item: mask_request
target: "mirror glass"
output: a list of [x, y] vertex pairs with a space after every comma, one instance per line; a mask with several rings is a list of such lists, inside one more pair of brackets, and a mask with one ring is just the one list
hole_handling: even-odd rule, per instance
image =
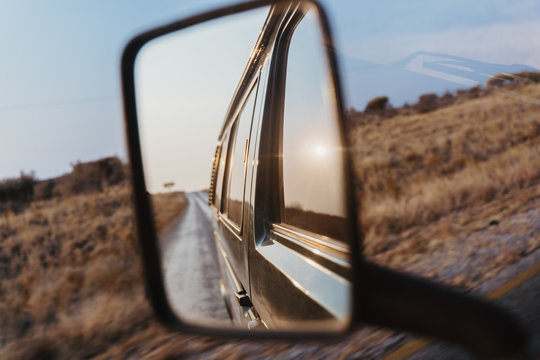
[[347, 213], [346, 169], [342, 130], [326, 48], [316, 9], [307, 4], [295, 2], [264, 7], [208, 21], [152, 40], [143, 47], [135, 60], [135, 79], [138, 121], [146, 185], [153, 208], [167, 298], [178, 317], [187, 323], [209, 327], [233, 327], [246, 330], [339, 331], [348, 328], [351, 316], [350, 218]]

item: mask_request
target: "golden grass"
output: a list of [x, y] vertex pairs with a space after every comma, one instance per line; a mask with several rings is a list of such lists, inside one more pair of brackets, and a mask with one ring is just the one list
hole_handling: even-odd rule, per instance
[[499, 193], [505, 193], [516, 187], [523, 187], [536, 180], [538, 173], [534, 166], [538, 161], [540, 138], [540, 85], [524, 85], [510, 94], [501, 91], [426, 114], [400, 115], [379, 122], [375, 121], [357, 127], [351, 132], [356, 173], [362, 186], [363, 215], [364, 225], [368, 231], [383, 232], [398, 232], [408, 227], [429, 222], [449, 212], [475, 203], [488, 201]]
[[[525, 210], [540, 207], [540, 106], [540, 88], [537, 84], [515, 87], [510, 93], [503, 88], [482, 97], [458, 101], [453, 105], [424, 114], [404, 114], [382, 119], [370, 113], [371, 122], [364, 122], [351, 133], [357, 175], [363, 187], [359, 192], [363, 204], [362, 218], [366, 231], [365, 247], [367, 258], [380, 264], [436, 278], [449, 284], [471, 288], [495, 274], [501, 268], [538, 248], [539, 240], [527, 235], [519, 242], [494, 242], [491, 237], [532, 233], [526, 222], [504, 223], [504, 219], [517, 215], [526, 216]], [[128, 183], [123, 182], [112, 186], [105, 184], [101, 191], [33, 201], [20, 212], [6, 211], [0, 217], [0, 359], [148, 358], [161, 359], [178, 357], [237, 358], [245, 357], [311, 355], [315, 358], [329, 356], [339, 351], [354, 357], [359, 348], [387, 338], [389, 334], [364, 329], [339, 342], [324, 344], [305, 343], [299, 348], [289, 342], [256, 343], [199, 337], [169, 332], [157, 323], [144, 296], [143, 282], [137, 249]], [[163, 229], [186, 208], [182, 193], [167, 193], [154, 196], [158, 229]], [[448, 271], [461, 261], [482, 262], [481, 266], [458, 272]], [[492, 256], [480, 261], [479, 253], [493, 248]], [[501, 226], [489, 227], [492, 220], [501, 221]], [[480, 232], [490, 230], [489, 236], [476, 236]]]
[[[106, 338], [133, 327], [133, 321], [127, 313], [134, 311], [139, 322], [149, 318], [151, 312], [142, 297], [142, 276], [134, 237], [130, 195], [127, 187], [124, 183], [105, 188], [104, 191], [32, 202], [20, 215], [9, 212], [0, 217], [1, 247], [2, 253], [10, 255], [2, 264], [3, 279], [0, 286], [1, 299], [2, 343], [9, 345], [0, 349], [0, 358], [13, 358], [10, 354], [18, 349], [18, 345], [22, 339], [32, 339], [39, 343], [41, 339], [62, 338], [61, 344], [82, 341], [90, 341], [94, 336], [101, 340], [95, 340], [96, 351], [108, 345]], [[62, 349], [63, 353], [69, 354], [72, 350]], [[133, 300], [126, 306], [127, 298]], [[102, 327], [103, 323], [111, 326]]]
[[373, 202], [366, 201], [366, 210], [363, 217], [363, 221], [368, 230], [380, 234], [391, 232], [399, 232], [412, 226], [427, 224], [451, 212], [490, 201], [513, 190], [522, 189], [540, 180], [540, 144], [536, 141], [517, 146], [480, 163], [472, 163], [457, 172], [447, 176], [435, 176], [422, 182], [413, 183], [402, 191], [399, 197], [390, 196], [382, 197]]
[[181, 214], [187, 205], [187, 202], [184, 196], [184, 192], [178, 191], [174, 192], [160, 193], [151, 196], [151, 200], [157, 229], [158, 233], [164, 229]]
[[[42, 356], [67, 359], [94, 357], [145, 328], [152, 327], [154, 332], [145, 335], [151, 338], [155, 334], [167, 334], [153, 319], [151, 310], [144, 296], [142, 275], [135, 240], [131, 198], [127, 181], [114, 186], [105, 187], [103, 191], [35, 201], [28, 205], [25, 210], [17, 214], [9, 211], [0, 216], [0, 255], [0, 270], [3, 279], [0, 285], [0, 345], [0, 359], [23, 359]], [[186, 207], [183, 193], [158, 194], [154, 199], [160, 204], [156, 213], [156, 221], [159, 227], [165, 226]]]
[[[520, 228], [511, 224], [513, 218], [539, 206], [540, 188], [540, 84], [516, 84], [487, 90], [479, 97], [457, 99], [453, 105], [422, 114], [396, 109], [392, 115], [353, 113], [353, 120], [357, 125], [350, 133], [356, 175], [361, 186], [356, 193], [362, 205], [361, 220], [365, 235], [364, 244], [365, 256], [370, 260], [396, 269], [434, 278], [452, 285], [473, 288], [507, 266], [540, 247], [540, 239], [530, 235], [535, 219], [529, 219]], [[506, 243], [496, 240], [503, 237], [513, 238]]]

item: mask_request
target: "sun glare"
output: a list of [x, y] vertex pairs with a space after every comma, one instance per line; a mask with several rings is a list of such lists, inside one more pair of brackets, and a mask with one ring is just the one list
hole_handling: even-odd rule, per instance
[[323, 146], [319, 145], [320, 146], [316, 146], [314, 149], [315, 154], [321, 156], [325, 155], [327, 152], [327, 148]]

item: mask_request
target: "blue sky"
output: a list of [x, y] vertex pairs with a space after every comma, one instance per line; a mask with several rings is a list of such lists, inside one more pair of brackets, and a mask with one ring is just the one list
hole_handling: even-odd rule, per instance
[[[115, 1], [23, 0], [16, 1], [0, 0], [0, 128], [0, 178], [16, 176], [21, 172], [35, 170], [38, 177], [47, 178], [69, 171], [71, 163], [113, 155], [125, 156], [124, 148], [119, 69], [120, 56], [124, 45], [134, 34], [154, 26], [227, 2], [214, 0], [196, 1], [165, 1], [119, 0]], [[487, 0], [479, 1], [345, 1], [333, 2], [322, 1], [328, 8], [340, 54], [348, 58], [386, 65], [396, 62], [415, 51], [435, 51], [490, 63], [509, 64], [524, 64], [540, 68], [540, 55], [537, 47], [540, 31], [540, 2], [528, 0], [518, 1]], [[345, 89], [352, 88], [347, 82], [362, 83], [363, 78], [355, 79], [344, 73]], [[348, 102], [357, 101], [349, 93]]]
[[37, 177], [44, 178], [60, 175], [70, 170], [70, 164], [78, 160], [85, 161], [116, 154], [125, 158], [122, 117], [120, 82], [120, 57], [124, 44], [134, 35], [149, 28], [207, 8], [223, 1], [151, 1], [128, 0], [114, 1], [21, 1], [0, 1], [0, 42], [2, 49], [0, 61], [0, 178], [18, 175], [20, 171], [36, 171]]

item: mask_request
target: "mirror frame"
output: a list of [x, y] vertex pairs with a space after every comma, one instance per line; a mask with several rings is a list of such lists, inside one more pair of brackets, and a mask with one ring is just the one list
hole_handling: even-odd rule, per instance
[[306, 339], [343, 335], [351, 332], [359, 322], [363, 287], [360, 284], [359, 268], [363, 260], [361, 253], [363, 237], [358, 224], [358, 210], [356, 198], [353, 191], [352, 165], [346, 133], [345, 112], [343, 106], [341, 80], [336, 58], [334, 44], [327, 15], [322, 6], [315, 0], [301, 0], [315, 8], [321, 30], [330, 73], [334, 87], [336, 109], [341, 135], [347, 149], [344, 153], [345, 161], [347, 208], [349, 219], [349, 226], [351, 257], [351, 316], [349, 324], [341, 332], [315, 332], [278, 330], [264, 331], [250, 331], [246, 329], [224, 328], [214, 328], [196, 325], [182, 321], [174, 312], [167, 298], [162, 271], [157, 239], [156, 227], [153, 219], [151, 205], [145, 182], [136, 106], [134, 70], [136, 58], [139, 51], [145, 44], [163, 35], [182, 30], [195, 25], [222, 17], [280, 3], [288, 3], [292, 0], [254, 0], [219, 8], [161, 26], [138, 35], [127, 44], [123, 52], [121, 62], [122, 89], [123, 93], [126, 137], [132, 178], [134, 208], [137, 225], [139, 249], [142, 257], [146, 294], [159, 320], [171, 329], [184, 332], [231, 337]]

